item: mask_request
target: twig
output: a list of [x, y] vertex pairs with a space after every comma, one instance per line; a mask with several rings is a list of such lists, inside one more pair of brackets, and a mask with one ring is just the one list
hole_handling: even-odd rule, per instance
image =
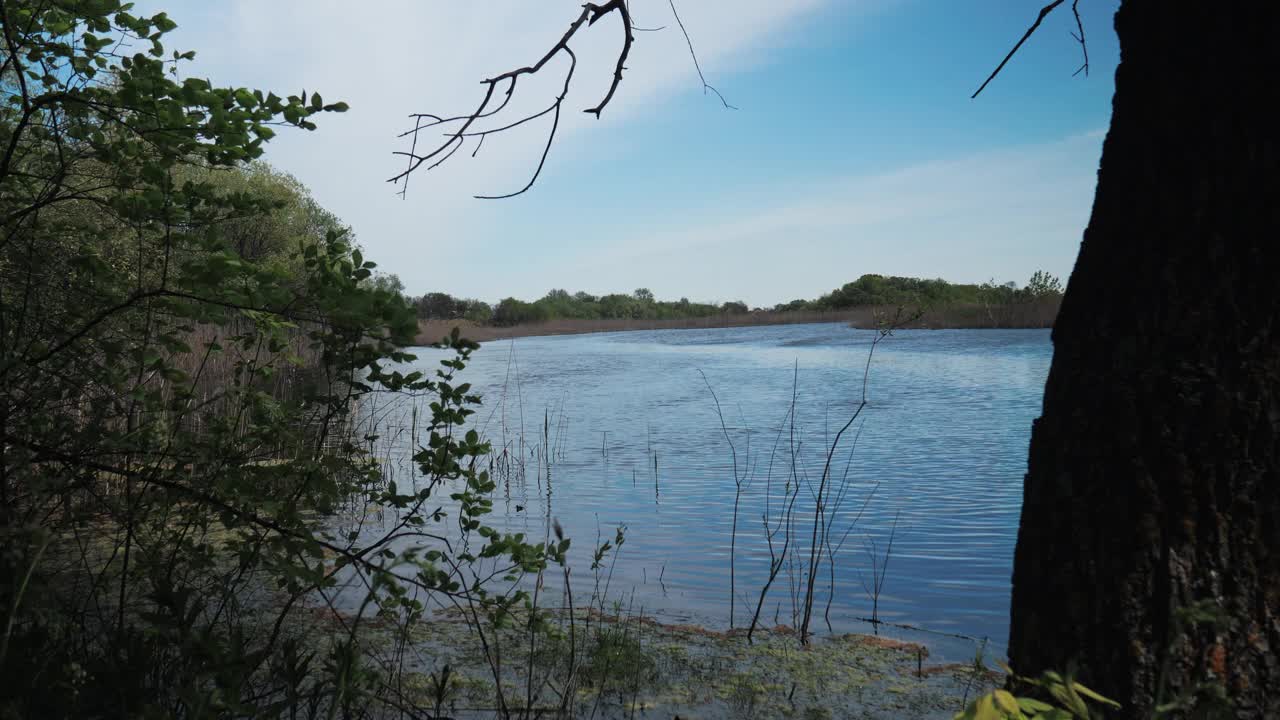
[[[729, 435], [718, 398], [704, 372], [699, 368], [699, 373], [712, 396], [722, 432], [730, 448], [733, 465], [733, 478], [735, 485], [735, 497], [733, 511], [731, 534], [730, 563], [730, 629], [734, 627], [736, 603], [736, 577], [735, 573], [736, 559], [736, 535], [741, 496], [745, 478], [745, 473], [740, 474], [735, 444]], [[749, 448], [747, 462], [749, 463]]]
[[[783, 507], [779, 512], [777, 525], [770, 529], [768, 503], [772, 485], [772, 453], [766, 476], [766, 510], [762, 518], [770, 557], [770, 566], [767, 578], [761, 588], [756, 607], [747, 632], [748, 644], [753, 643], [753, 635], [758, 625], [761, 612], [768, 593], [788, 559], [792, 535], [794, 506], [799, 494], [799, 485], [796, 476], [795, 412], [798, 389], [798, 359], [793, 369], [793, 388], [790, 406], [773, 444], [775, 450], [784, 428], [789, 426], [790, 475], [784, 488]], [[779, 531], [784, 532], [781, 549], [775, 552], [774, 539]], [[779, 623], [776, 610], [774, 624]]]
[[970, 99], [976, 98], [985, 88], [1002, 70], [1025, 42], [1038, 28], [1046, 16], [1066, 0], [1054, 0], [1040, 10], [1035, 20], [996, 68], [973, 94]]
[[[426, 113], [412, 114], [416, 127], [399, 135], [413, 137], [410, 151], [393, 153], [407, 157], [407, 165], [403, 171], [388, 179], [391, 183], [401, 185], [400, 196], [406, 196], [409, 175], [428, 164], [426, 170], [437, 167], [455, 151], [465, 137], [478, 136], [483, 140], [487, 135], [507, 130], [546, 114], [553, 114], [553, 122], [538, 166], [527, 184], [519, 190], [502, 195], [476, 195], [480, 199], [505, 199], [528, 192], [540, 175], [558, 129], [561, 110], [578, 60], [568, 44], [584, 26], [591, 27], [600, 19], [616, 11], [622, 19], [624, 38], [618, 54], [612, 81], [607, 91], [598, 104], [583, 111], [598, 117], [616, 93], [634, 39], [632, 18], [624, 0], [610, 0], [604, 4], [587, 3], [560, 39], [534, 64], [512, 70], [481, 81], [487, 90], [475, 110], [467, 114], [449, 117]], [[556, 98], [552, 106], [500, 128], [478, 132], [470, 132], [477, 121], [494, 116], [504, 110], [514, 95], [520, 79], [537, 73], [562, 52], [570, 57], [571, 63], [561, 92]], [[422, 130], [460, 122], [460, 127], [445, 134], [445, 140], [428, 152], [418, 154], [417, 141]], [[491, 107], [499, 86], [503, 87], [503, 98], [495, 107]], [[473, 156], [480, 150], [477, 143]]]
[[698, 62], [692, 41], [679, 15], [675, 5], [674, 0], [669, 0], [670, 7], [679, 27], [685, 38], [696, 70], [703, 87], [704, 94], [709, 90], [714, 93], [719, 98], [726, 109], [730, 109], [737, 110], [738, 108], [728, 103], [720, 91], [707, 82]]
[[1072, 12], [1077, 25], [1078, 33], [1072, 33], [1072, 37], [1080, 44], [1083, 56], [1083, 63], [1079, 69], [1073, 74], [1073, 78], [1083, 72], [1086, 78], [1089, 76], [1089, 60], [1087, 47], [1083, 25], [1078, 9], [1079, 0], [1073, 0], [1072, 7]]
[[531, 188], [539, 176], [544, 166], [556, 134], [559, 125], [560, 113], [563, 101], [568, 92], [570, 82], [576, 68], [576, 56], [567, 46], [565, 50], [571, 58], [571, 67], [566, 75], [562, 93], [558, 96], [552, 108], [554, 112], [552, 126], [537, 167], [526, 185], [517, 191], [497, 196], [475, 195], [475, 199], [505, 199], [522, 194]]
[[887, 573], [887, 566], [890, 559], [897, 526], [900, 516], [900, 510], [895, 516], [887, 546], [882, 559], [878, 558], [874, 538], [867, 537], [870, 546], [868, 550], [872, 564], [872, 583], [868, 588], [864, 577], [862, 581], [864, 588], [872, 601], [872, 614], [871, 621], [878, 635], [879, 624], [878, 605]]

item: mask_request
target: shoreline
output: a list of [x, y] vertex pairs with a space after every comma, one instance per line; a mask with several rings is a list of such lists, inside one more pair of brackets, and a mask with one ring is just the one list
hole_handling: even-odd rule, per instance
[[[689, 318], [655, 319], [560, 319], [506, 326], [480, 325], [468, 320], [419, 320], [417, 342], [424, 345], [430, 344], [449, 334], [454, 327], [460, 328], [463, 336], [480, 343], [517, 338], [633, 331], [683, 329], [707, 329], [801, 324], [842, 323], [855, 328], [875, 328], [878, 316], [891, 311], [875, 306], [836, 311], [758, 312]], [[1051, 305], [1018, 305], [994, 307], [974, 305], [959, 305], [926, 311], [901, 329], [1022, 329], [1051, 328], [1058, 309], [1056, 302]]]
[[[457, 718], [490, 717], [499, 695], [513, 708], [545, 711], [551, 717], [595, 715], [603, 720], [626, 720], [641, 712], [660, 717], [694, 717], [727, 720], [744, 717], [834, 718], [839, 717], [950, 719], [972, 698], [1000, 685], [1003, 675], [972, 663], [931, 662], [927, 645], [879, 636], [853, 633], [815, 636], [806, 646], [787, 628], [760, 628], [752, 644], [742, 631], [721, 631], [589, 606], [572, 609], [542, 609], [537, 631], [520, 609], [507, 626], [487, 628], [483, 642], [465, 611], [443, 610], [409, 629], [382, 617], [361, 627], [360, 644], [375, 649], [406, 643], [420, 660], [402, 676], [403, 699], [427, 708], [433, 705]], [[324, 606], [312, 608], [309, 621], [319, 639], [349, 632], [342, 614]], [[490, 663], [499, 647], [510, 653], [498, 668]], [[560, 687], [571, 683], [574, 689], [563, 705]]]
[[418, 342], [433, 342], [446, 335], [455, 327], [460, 327], [463, 337], [480, 342], [529, 337], [539, 337], [617, 332], [682, 329], [710, 329], [777, 325], [856, 322], [858, 313], [850, 312], [833, 312], [829, 313], [796, 313], [731, 315], [673, 319], [563, 319], [506, 326], [479, 325], [467, 320], [419, 320]]

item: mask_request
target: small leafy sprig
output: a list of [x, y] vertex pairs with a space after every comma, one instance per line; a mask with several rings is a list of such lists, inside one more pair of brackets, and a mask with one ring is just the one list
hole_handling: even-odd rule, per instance
[[997, 689], [978, 698], [963, 711], [954, 716], [956, 720], [1088, 720], [1096, 716], [1091, 711], [1090, 703], [1118, 709], [1120, 704], [1075, 681], [1070, 672], [1063, 674], [1048, 670], [1038, 678], [1029, 678], [1017, 675], [1007, 665], [1000, 665], [1017, 683], [1036, 688], [1054, 699], [1056, 705], [1033, 697], [1017, 696], [1005, 689]]

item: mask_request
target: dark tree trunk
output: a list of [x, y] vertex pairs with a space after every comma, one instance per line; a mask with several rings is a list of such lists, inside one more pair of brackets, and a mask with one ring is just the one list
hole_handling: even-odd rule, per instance
[[[1044, 397], [1043, 415], [1034, 425], [1014, 572], [1010, 658], [1014, 670], [1027, 675], [1077, 664], [1081, 681], [1125, 704], [1116, 717], [1147, 717], [1159, 696], [1167, 701], [1194, 689], [1225, 688], [1235, 718], [1280, 718], [1280, 326], [1280, 114], [1280, 2], [1223, 3], [1127, 0], [1115, 18], [1121, 49], [1111, 126], [1105, 142], [1091, 219], [1053, 333], [1055, 354]], [[1206, 602], [1226, 617], [1220, 625], [1183, 618], [1187, 607]]]

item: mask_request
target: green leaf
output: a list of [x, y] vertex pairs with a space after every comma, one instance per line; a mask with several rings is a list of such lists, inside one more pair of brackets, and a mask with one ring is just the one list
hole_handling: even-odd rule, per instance
[[1024, 713], [1031, 714], [1042, 713], [1053, 709], [1052, 705], [1033, 698], [1020, 697], [1016, 699], [1018, 705]]
[[1121, 707], [1120, 703], [1103, 696], [1089, 688], [1077, 682], [1072, 682], [1074, 689], [1079, 693], [1095, 701], [1117, 709]]
[[1020, 714], [1019, 705], [1012, 694], [1002, 689], [997, 689], [992, 693], [994, 705], [1001, 711], [1007, 715], [1014, 716]]

